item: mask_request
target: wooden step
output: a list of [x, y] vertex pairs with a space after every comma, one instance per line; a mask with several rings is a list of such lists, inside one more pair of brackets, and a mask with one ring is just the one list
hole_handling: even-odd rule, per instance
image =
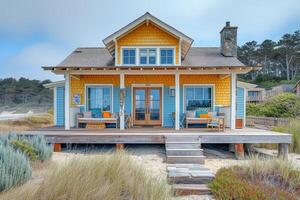
[[182, 143], [176, 142], [178, 143], [173, 142], [171, 143], [166, 143], [165, 145], [167, 150], [168, 149], [201, 149], [201, 144], [196, 142], [188, 142]]
[[172, 187], [172, 189], [175, 195], [179, 196], [188, 195], [206, 195], [211, 194], [211, 191], [207, 184], [174, 184]]
[[214, 175], [212, 172], [208, 171], [169, 171], [168, 174], [168, 179], [169, 183], [176, 184], [207, 184], [213, 180], [214, 179]]
[[168, 156], [167, 154], [167, 163], [187, 163], [204, 164], [205, 160], [205, 156]]
[[174, 170], [181, 171], [185, 169], [188, 170], [192, 171], [193, 170], [211, 171], [210, 172], [212, 171], [204, 166], [206, 165], [196, 164], [182, 164], [178, 163], [180, 164], [167, 164], [167, 171], [170, 171]]
[[203, 154], [203, 150], [201, 149], [166, 149], [166, 152], [167, 156], [202, 156]]

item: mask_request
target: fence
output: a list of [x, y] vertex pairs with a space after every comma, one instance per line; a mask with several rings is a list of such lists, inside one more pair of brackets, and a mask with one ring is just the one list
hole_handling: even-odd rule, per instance
[[268, 126], [289, 126], [291, 120], [286, 118], [282, 118], [266, 117], [246, 116], [246, 125], [249, 126], [261, 125]]

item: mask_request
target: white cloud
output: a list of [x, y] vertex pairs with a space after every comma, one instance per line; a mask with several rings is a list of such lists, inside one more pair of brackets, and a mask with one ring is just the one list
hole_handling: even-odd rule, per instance
[[[233, 25], [239, 26], [238, 34], [239, 42], [243, 43], [250, 40], [260, 40], [284, 34], [288, 31], [293, 31], [300, 28], [300, 11], [299, 0], [287, 0], [283, 1], [271, 0], [258, 1], [248, 0], [228, 0], [224, 1], [216, 0], [168, 0], [164, 1], [158, 0], [127, 0], [129, 1], [105, 0], [53, 0], [49, 1], [33, 0], [20, 1], [18, 0], [1, 0], [0, 5], [0, 35], [5, 35], [10, 38], [25, 39], [34, 36], [35, 34], [42, 35], [45, 41], [38, 41], [38, 44], [30, 44], [22, 49], [18, 54], [12, 55], [4, 60], [0, 60], [1, 68], [5, 65], [9, 69], [5, 69], [1, 76], [6, 73], [13, 75], [18, 74], [28, 75], [27, 69], [32, 70], [33, 75], [38, 76], [41, 74], [46, 77], [40, 70], [40, 65], [47, 65], [56, 64], [62, 60], [72, 50], [78, 46], [102, 46], [102, 39], [127, 24], [147, 11], [169, 24], [190, 36], [196, 41], [193, 44], [203, 46], [219, 45], [219, 31], [229, 19]], [[289, 27], [290, 24], [298, 25], [298, 27]]]
[[41, 66], [50, 65], [55, 65], [59, 63], [69, 52], [65, 50], [51, 44], [34, 44], [24, 49], [19, 53], [6, 58], [0, 62], [1, 69], [2, 73], [1, 77], [14, 77], [18, 78], [23, 76], [24, 77], [32, 78], [37, 79], [61, 79], [63, 77], [50, 75], [50, 72], [46, 72], [42, 70]]

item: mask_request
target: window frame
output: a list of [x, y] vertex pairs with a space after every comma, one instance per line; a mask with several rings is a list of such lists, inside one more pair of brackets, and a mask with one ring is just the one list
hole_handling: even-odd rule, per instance
[[186, 97], [187, 93], [186, 90], [187, 88], [196, 87], [194, 88], [199, 87], [210, 87], [212, 91], [211, 92], [211, 112], [214, 112], [215, 110], [215, 84], [184, 84], [183, 87], [183, 103], [182, 101], [183, 110], [184, 114], [187, 110], [186, 109], [187, 98]]
[[[175, 56], [176, 58], [175, 53], [175, 48], [163, 47], [164, 48], [159, 48], [159, 58], [160, 60], [159, 61], [160, 65], [165, 66], [171, 65], [170, 66], [176, 65], [175, 62]], [[169, 63], [163, 64], [162, 65], [161, 59], [162, 61], [161, 52], [163, 50], [172, 50], [173, 51], [173, 55], [172, 64], [167, 64]], [[167, 58], [169, 56], [166, 56], [166, 60]]]
[[[121, 61], [122, 65], [127, 66], [136, 66], [137, 64], [137, 56], [139, 53], [137, 49], [138, 48], [132, 47], [122, 47], [121, 52]], [[133, 64], [125, 64], [124, 61], [124, 50], [134, 50], [135, 52], [135, 63]], [[130, 56], [129, 57], [130, 59]]]
[[[158, 55], [157, 52], [158, 48], [152, 47], [153, 48], [149, 47], [140, 47], [138, 51], [139, 52], [139, 56], [138, 58], [140, 67], [141, 66], [154, 66], [158, 65], [157, 62], [158, 64], [157, 60], [158, 62], [157, 55]], [[150, 64], [149, 61], [150, 61], [149, 57], [150, 58], [149, 54], [150, 50], [155, 50], [155, 62], [154, 64]], [[146, 50], [147, 55], [146, 58], [147, 63], [146, 64], [142, 64], [141, 61], [141, 50]]]
[[[180, 58], [177, 65], [176, 62], [176, 46], [151, 46], [147, 45], [149, 46], [120, 46], [120, 64], [116, 65], [119, 66], [180, 66], [181, 64], [181, 60]], [[155, 49], [156, 51], [156, 64], [141, 64], [140, 61], [140, 49]], [[170, 49], [173, 50], [173, 64], [161, 64], [160, 50]], [[123, 59], [123, 50], [126, 49], [131, 49], [135, 50], [135, 64], [124, 64]], [[179, 48], [179, 55], [180, 53], [180, 46]]]
[[89, 101], [88, 94], [88, 88], [94, 87], [109, 88], [110, 88], [111, 93], [110, 106], [110, 110], [107, 112], [113, 113], [114, 110], [113, 109], [114, 105], [113, 104], [114, 100], [113, 102], [113, 97], [114, 89], [113, 84], [85, 84], [85, 111], [89, 111], [90, 108], [88, 108], [88, 99]]

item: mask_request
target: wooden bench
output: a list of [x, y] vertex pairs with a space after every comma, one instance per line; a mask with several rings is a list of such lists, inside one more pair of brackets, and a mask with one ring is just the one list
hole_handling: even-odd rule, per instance
[[79, 128], [79, 124], [81, 123], [88, 124], [106, 124], [110, 123], [111, 124], [115, 124], [117, 129], [117, 125], [118, 121], [117, 118], [77, 118], [77, 128]]

